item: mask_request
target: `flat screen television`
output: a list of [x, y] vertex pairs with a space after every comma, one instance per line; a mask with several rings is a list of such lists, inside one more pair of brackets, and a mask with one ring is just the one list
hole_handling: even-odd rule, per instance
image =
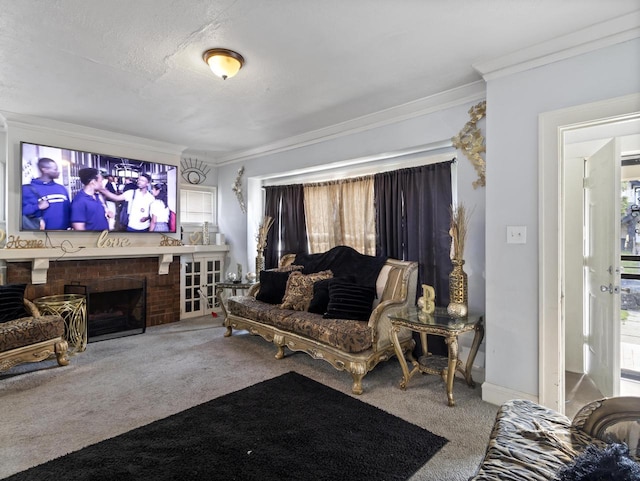
[[21, 231], [95, 231], [176, 233], [176, 206], [178, 182], [177, 166], [143, 160], [132, 159], [25, 142], [21, 142]]

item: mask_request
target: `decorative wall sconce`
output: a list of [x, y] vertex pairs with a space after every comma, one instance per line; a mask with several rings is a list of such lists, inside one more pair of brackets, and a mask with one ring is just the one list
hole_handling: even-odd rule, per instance
[[242, 213], [246, 213], [246, 207], [244, 201], [242, 190], [242, 177], [244, 173], [244, 167], [242, 167], [238, 170], [238, 174], [235, 181], [232, 186], [232, 191], [236, 194]]
[[193, 160], [189, 158], [187, 159], [181, 159], [181, 175], [184, 180], [191, 184], [200, 184], [204, 182], [210, 169], [204, 162], [197, 159]]
[[235, 76], [244, 64], [244, 58], [238, 53], [228, 49], [220, 48], [214, 48], [204, 52], [203, 59], [209, 66], [213, 73], [224, 80]]
[[485, 140], [480, 130], [477, 126], [477, 123], [486, 116], [486, 101], [482, 101], [469, 109], [470, 121], [468, 121], [458, 135], [451, 139], [454, 147], [462, 150], [465, 155], [472, 163], [478, 175], [478, 179], [472, 183], [474, 188], [486, 185], [486, 163], [481, 154], [486, 152]]

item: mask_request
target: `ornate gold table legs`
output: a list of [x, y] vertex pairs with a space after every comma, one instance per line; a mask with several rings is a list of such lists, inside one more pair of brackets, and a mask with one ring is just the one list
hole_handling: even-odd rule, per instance
[[392, 342], [403, 373], [403, 377], [400, 383], [401, 389], [406, 389], [409, 381], [414, 374], [420, 371], [417, 361], [413, 360], [413, 355], [409, 352], [410, 357], [414, 366], [411, 372], [409, 370], [408, 365], [398, 338], [398, 333], [401, 328], [393, 325], [390, 332]]
[[[478, 350], [484, 336], [483, 320], [480, 316], [477, 320], [451, 324], [421, 323], [408, 321], [399, 317], [391, 317], [391, 323], [390, 336], [403, 373], [400, 385], [401, 389], [406, 389], [411, 378], [418, 372], [440, 375], [445, 383], [448, 406], [455, 406], [455, 401], [453, 395], [454, 380], [456, 371], [460, 371], [469, 387], [476, 387], [472, 377], [472, 367]], [[420, 334], [422, 347], [422, 356], [416, 361], [411, 353], [407, 354], [414, 368], [410, 369], [400, 346], [398, 335], [402, 328], [408, 328]], [[475, 331], [473, 342], [465, 366], [458, 358], [459, 354], [458, 335], [471, 330]], [[447, 344], [448, 356], [431, 355], [428, 351], [427, 334], [442, 336]]]

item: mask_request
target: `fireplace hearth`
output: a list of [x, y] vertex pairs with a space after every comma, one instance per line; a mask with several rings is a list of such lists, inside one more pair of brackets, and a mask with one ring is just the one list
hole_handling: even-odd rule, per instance
[[75, 282], [64, 286], [65, 293], [85, 295], [87, 300], [87, 318], [88, 342], [93, 342], [144, 333], [146, 329], [146, 277], [134, 277], [118, 276], [92, 280]]

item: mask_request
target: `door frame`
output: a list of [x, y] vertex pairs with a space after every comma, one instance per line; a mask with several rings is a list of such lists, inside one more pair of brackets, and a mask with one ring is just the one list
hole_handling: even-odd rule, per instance
[[626, 96], [544, 113], [539, 115], [539, 204], [538, 212], [539, 236], [538, 240], [540, 264], [539, 281], [539, 382], [538, 397], [541, 404], [564, 414], [565, 383], [564, 293], [565, 274], [564, 243], [564, 197], [563, 187], [564, 171], [563, 136], [565, 131], [586, 127], [605, 124], [638, 117], [640, 110], [640, 94], [631, 94]]

